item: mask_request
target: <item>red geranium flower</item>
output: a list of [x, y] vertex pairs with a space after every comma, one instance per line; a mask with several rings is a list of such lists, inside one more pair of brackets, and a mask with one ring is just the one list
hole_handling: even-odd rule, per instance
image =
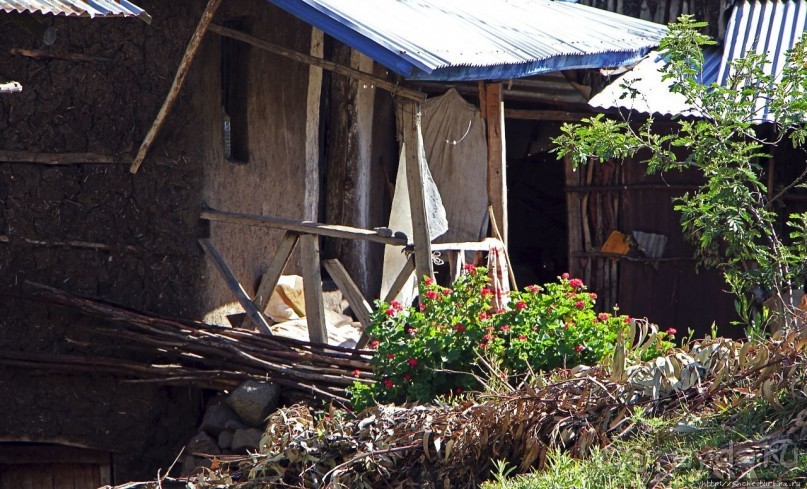
[[506, 333], [507, 332], [511, 331], [511, 327], [510, 326], [505, 324], [506, 325], [502, 325], [500, 329], [501, 329], [501, 331]]
[[479, 319], [481, 320], [485, 320], [490, 318], [491, 316], [487, 312], [483, 312], [479, 314]]
[[420, 311], [425, 311], [426, 309], [426, 305], [424, 304], [420, 304], [419, 307]]
[[389, 353], [388, 356], [389, 359], [391, 360], [395, 358], [395, 355], [393, 353]]
[[444, 288], [442, 291], [443, 295], [445, 295], [446, 296], [451, 294], [452, 293], [452, 289], [448, 288]]
[[581, 309], [585, 307], [585, 303], [582, 301], [578, 301], [574, 304], [576, 308]]
[[477, 270], [474, 264], [466, 264], [464, 267], [465, 271], [466, 271], [470, 274], [475, 274]]
[[459, 332], [465, 332], [466, 330], [466, 328], [460, 323], [458, 323], [455, 325], [455, 329]]
[[676, 335], [677, 334], [677, 330], [674, 328], [670, 328], [665, 331], [672, 336]]
[[395, 310], [391, 308], [390, 308], [386, 310], [385, 313], [388, 316], [394, 316], [395, 314]]
[[624, 320], [625, 323], [629, 323], [631, 320], [631, 318], [629, 317], [625, 317]]
[[352, 373], [354, 377], [359, 377], [361, 373], [358, 369], [355, 369]]
[[493, 295], [493, 293], [488, 287], [481, 289], [480, 294], [484, 297], [491, 295]]
[[560, 276], [564, 279], [569, 279], [570, 275], [569, 273], [564, 273]]
[[387, 389], [388, 388], [392, 388], [394, 385], [394, 383], [390, 380], [389, 379], [385, 379], [383, 382]]
[[599, 319], [602, 321], [606, 321], [609, 319], [609, 315], [606, 313], [601, 313], [598, 315], [598, 319]]
[[436, 300], [438, 296], [436, 292], [434, 291], [428, 291], [427, 290], [426, 295], [430, 300]]
[[527, 291], [535, 293], [539, 292], [542, 289], [537, 285], [530, 285], [526, 287], [526, 289]]
[[527, 305], [524, 301], [520, 301], [516, 303], [516, 307], [518, 310], [522, 310], [527, 307]]
[[488, 345], [486, 343], [482, 342], [483, 343], [479, 343], [478, 347], [481, 349], [483, 349], [487, 348]]
[[408, 365], [409, 365], [413, 367], [417, 366], [418, 362], [419, 361], [415, 358], [411, 358], [407, 361]]
[[424, 277], [424, 284], [428, 286], [428, 285], [432, 285], [434, 282], [435, 281], [431, 278], [427, 276], [428, 277]]
[[526, 336], [522, 334], [523, 335], [519, 335], [518, 339], [522, 341], [526, 341], [527, 339], [527, 337]]
[[577, 289], [581, 289], [584, 285], [584, 284], [582, 280], [578, 278], [574, 278], [569, 281], [569, 284], [572, 288]]
[[412, 328], [407, 328], [406, 331], [406, 333], [410, 335], [414, 335], [416, 331], [416, 329]]
[[411, 375], [407, 374], [406, 373], [403, 377], [404, 380], [407, 381], [411, 380]]
[[403, 306], [398, 301], [394, 300], [390, 303], [390, 306], [397, 311], [399, 311], [403, 310]]
[[375, 340], [370, 343], [370, 347], [374, 349], [378, 347], [381, 341]]
[[575, 349], [577, 352], [581, 352], [586, 348], [582, 345], [577, 345], [575, 348]]

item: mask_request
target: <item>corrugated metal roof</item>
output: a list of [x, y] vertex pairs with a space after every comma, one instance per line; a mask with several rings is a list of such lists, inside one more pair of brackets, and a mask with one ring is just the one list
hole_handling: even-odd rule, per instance
[[614, 67], [634, 63], [656, 45], [666, 32], [667, 27], [602, 10], [571, 3], [542, 0], [267, 0], [365, 54], [406, 78], [423, 80], [446, 81], [517, 78], [540, 73], [568, 69]]
[[126, 0], [0, 0], [0, 10], [5, 12], [34, 13], [39, 13], [65, 16], [100, 17], [139, 17], [150, 23], [151, 17], [145, 10]]
[[[632, 110], [644, 113], [651, 113], [669, 115], [696, 115], [693, 109], [682, 95], [668, 92], [672, 81], [662, 81], [662, 71], [665, 61], [658, 51], [653, 51], [632, 69], [610, 84], [598, 94], [591, 98], [588, 105], [603, 109], [619, 109]], [[723, 54], [722, 48], [709, 47], [704, 50], [704, 64], [698, 81], [705, 85], [710, 85], [717, 80]], [[637, 93], [634, 98], [629, 97], [622, 85], [629, 85]]]
[[[807, 26], [807, 0], [767, 1], [746, 1], [736, 3], [728, 24], [723, 57], [718, 75], [718, 82], [725, 86], [731, 75], [731, 62], [744, 57], [751, 52], [767, 55], [769, 62], [764, 68], [767, 75], [777, 75], [778, 82], [785, 60], [785, 55], [801, 38]], [[761, 114], [760, 120], [771, 121], [768, 106], [761, 98], [756, 104]]]
[[[730, 16], [724, 45], [717, 58], [707, 53], [703, 79], [708, 82], [714, 81], [725, 87], [730, 80], [732, 62], [745, 57], [752, 52], [767, 55], [769, 61], [764, 67], [765, 74], [780, 76], [786, 54], [801, 38], [807, 28], [807, 0], [746, 0], [736, 2]], [[643, 100], [639, 102], [618, 98], [624, 91], [619, 87], [623, 80], [617, 80], [590, 101], [590, 105], [601, 108], [615, 108], [632, 109], [647, 113], [676, 114], [693, 114], [680, 97], [675, 97], [666, 90], [670, 82], [662, 83], [658, 68], [658, 56], [651, 62], [652, 56], [638, 64], [629, 74], [623, 75], [644, 78], [636, 84]], [[756, 122], [771, 122], [772, 118], [765, 99], [758, 99]]]

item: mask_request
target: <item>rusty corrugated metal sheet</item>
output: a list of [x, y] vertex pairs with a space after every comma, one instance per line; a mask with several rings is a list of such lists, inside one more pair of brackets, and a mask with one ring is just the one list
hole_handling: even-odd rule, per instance
[[146, 11], [127, 0], [0, 0], [0, 10], [5, 12], [54, 14], [62, 16], [99, 17], [139, 17], [150, 23], [151, 17]]

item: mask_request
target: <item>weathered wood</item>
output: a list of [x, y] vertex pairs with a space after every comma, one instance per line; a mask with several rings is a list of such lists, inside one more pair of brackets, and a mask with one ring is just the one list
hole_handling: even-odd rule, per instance
[[433, 277], [433, 270], [431, 252], [431, 243], [428, 219], [426, 212], [422, 175], [426, 163], [422, 146], [423, 144], [421, 130], [421, 108], [420, 104], [411, 100], [402, 100], [402, 120], [406, 161], [406, 172], [415, 251], [415, 265], [418, 280], [422, 280], [424, 276]]
[[11, 81], [13, 82], [0, 83], [0, 94], [22, 92], [22, 86], [19, 82]]
[[83, 464], [94, 464], [101, 465], [110, 463], [110, 453], [92, 449], [77, 448], [66, 446], [25, 446], [21, 445], [7, 446], [0, 445], [0, 464]]
[[322, 68], [344, 76], [368, 83], [378, 88], [382, 88], [397, 96], [423, 102], [426, 98], [426, 94], [418, 91], [403, 87], [377, 76], [326, 60], [286, 48], [282, 46], [262, 40], [239, 31], [214, 24], [209, 27], [212, 32], [244, 42], [256, 47], [285, 57], [293, 60]]
[[98, 56], [88, 55], [80, 53], [73, 53], [54, 51], [33, 50], [27, 49], [13, 48], [9, 50], [9, 54], [39, 59], [57, 59], [70, 61], [87, 62], [110, 62], [115, 61], [111, 58]]
[[136, 173], [147, 155], [177, 98], [181, 90], [192, 63], [216, 11], [222, 0], [209, 0], [204, 10], [199, 23], [189, 42], [167, 96], [159, 112], [144, 139], [130, 167], [130, 173]]
[[[322, 88], [323, 74], [322, 69], [310, 64], [309, 70], [306, 111], [305, 156], [304, 203], [303, 216], [306, 220], [317, 221], [318, 217], [320, 190], [320, 107]], [[318, 29], [312, 26], [310, 52], [311, 56], [320, 59], [324, 56], [324, 33]]]
[[502, 83], [485, 83], [486, 124], [487, 128], [488, 162], [487, 187], [489, 204], [493, 206], [494, 214], [499, 225], [503, 243], [507, 246], [509, 226], [507, 207], [506, 162], [506, 153], [504, 122], [504, 105], [502, 99]]
[[[567, 223], [568, 227], [568, 257], [567, 255], [569, 273], [575, 276], [581, 276], [579, 262], [575, 257], [575, 253], [584, 252], [583, 245], [581, 219], [581, 197], [579, 193], [571, 192], [566, 192]], [[565, 186], [567, 189], [572, 188], [578, 188], [580, 181], [579, 177], [580, 173], [574, 169], [572, 162], [568, 157], [564, 157], [563, 162], [565, 173]]]
[[210, 258], [224, 279], [228, 287], [242, 306], [250, 319], [263, 334], [272, 335], [269, 325], [262, 313], [257, 309], [235, 276], [233, 275], [224, 259], [209, 239], [199, 239], [199, 243]]
[[338, 225], [332, 225], [313, 222], [307, 222], [275, 217], [235, 213], [210, 209], [202, 212], [200, 218], [211, 221], [229, 222], [258, 227], [266, 227], [297, 232], [301, 234], [308, 234], [350, 239], [359, 239], [386, 244], [405, 246], [409, 243], [405, 237], [381, 236], [375, 231]]
[[[489, 204], [488, 211], [490, 219], [490, 224], [495, 237], [504, 243], [496, 218], [494, 211], [493, 206]], [[508, 269], [508, 274], [512, 290], [517, 290], [518, 287], [514, 272], [511, 261], [509, 256], [509, 252], [505, 246], [504, 252], [506, 262]]]
[[301, 238], [301, 257], [304, 285], [304, 293], [306, 308], [306, 318], [309, 334], [310, 342], [328, 344], [328, 339], [325, 318], [322, 290], [320, 256], [318, 235], [304, 234]]
[[95, 153], [42, 153], [27, 151], [16, 151], [0, 150], [0, 162], [7, 163], [33, 163], [51, 165], [95, 164], [126, 164], [129, 163], [118, 156]]
[[396, 298], [408, 281], [415, 270], [415, 261], [412, 255], [409, 255], [405, 263], [383, 300], [385, 302], [389, 303]]
[[452, 250], [447, 252], [448, 257], [449, 271], [449, 275], [451, 283], [459, 279], [462, 273], [462, 269], [460, 257], [461, 255], [464, 258], [465, 251], [456, 251]]
[[94, 250], [104, 250], [108, 251], [120, 249], [132, 252], [137, 252], [144, 251], [133, 246], [125, 245], [115, 245], [103, 243], [80, 241], [75, 240], [63, 241], [58, 241], [34, 239], [15, 236], [0, 235], [0, 243], [21, 243], [34, 246], [49, 247], [63, 247]]
[[[267, 270], [263, 275], [253, 301], [253, 303], [259, 312], [265, 313], [267, 306], [275, 287], [279, 280], [298, 241], [299, 234], [291, 232], [286, 232], [282, 239], [274, 256]], [[242, 328], [249, 319], [246, 315], [241, 323]]]
[[350, 306], [354, 314], [364, 330], [369, 327], [371, 320], [370, 315], [372, 308], [358, 287], [352, 279], [342, 264], [338, 259], [323, 260], [323, 265], [342, 293]]
[[545, 121], [570, 122], [578, 122], [585, 118], [592, 117], [596, 114], [592, 113], [545, 110], [533, 110], [511, 109], [504, 109], [504, 118], [509, 119]]

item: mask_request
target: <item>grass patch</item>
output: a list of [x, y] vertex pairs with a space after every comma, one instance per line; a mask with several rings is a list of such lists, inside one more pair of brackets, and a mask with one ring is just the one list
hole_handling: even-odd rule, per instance
[[[805, 480], [807, 476], [807, 443], [795, 444], [789, 449], [774, 455], [762, 442], [757, 450], [749, 452], [743, 442], [760, 439], [774, 431], [781, 429], [786, 422], [807, 406], [807, 401], [800, 398], [775, 406], [761, 399], [746, 402], [740, 407], [697, 417], [691, 414], [667, 419], [649, 418], [640, 410], [633, 415], [637, 434], [629, 439], [617, 441], [605, 448], [594, 448], [587, 459], [574, 459], [568, 453], [558, 450], [548, 452], [546, 468], [539, 472], [508, 477], [512, 471], [502, 463], [497, 464], [493, 474], [494, 480], [483, 485], [484, 489], [606, 488], [638, 488], [651, 487], [656, 483], [665, 488], [722, 487], [722, 483], [712, 469], [716, 465], [707, 463], [717, 451], [729, 465], [745, 457], [757, 457], [752, 465], [760, 464], [741, 475], [742, 479], [764, 481]], [[727, 481], [725, 487], [732, 486]]]

